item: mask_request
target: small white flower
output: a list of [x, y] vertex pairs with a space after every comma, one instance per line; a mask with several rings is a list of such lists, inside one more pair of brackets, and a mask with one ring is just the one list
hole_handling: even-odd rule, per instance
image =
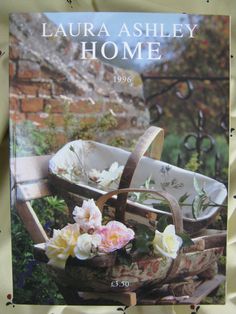
[[124, 168], [124, 166], [119, 166], [118, 162], [114, 162], [110, 167], [108, 171], [104, 170], [102, 172], [99, 179], [99, 184], [104, 187], [106, 187], [108, 186], [115, 181], [120, 178]]
[[118, 162], [114, 162], [110, 167], [109, 170], [104, 170], [101, 172], [95, 169], [92, 169], [89, 173], [89, 179], [97, 183], [101, 186], [103, 187], [107, 187], [120, 178], [124, 168], [124, 166], [119, 166]]
[[74, 253], [75, 255], [78, 259], [83, 260], [89, 259], [97, 255], [98, 247], [100, 245], [101, 241], [101, 236], [97, 234], [88, 234], [87, 233], [80, 235], [78, 238], [76, 246], [74, 249]]
[[66, 102], [71, 103], [73, 102], [73, 99], [70, 97], [64, 95], [60, 95], [60, 98]]
[[101, 172], [95, 169], [93, 169], [89, 172], [88, 176], [89, 174], [89, 179], [94, 182], [99, 182], [100, 177], [101, 173]]
[[43, 113], [39, 113], [39, 117], [42, 118], [48, 118], [49, 116], [49, 114], [45, 112], [41, 112]]
[[96, 205], [93, 199], [91, 199], [87, 201], [85, 199], [83, 202], [82, 207], [76, 206], [73, 211], [74, 219], [80, 226], [82, 230], [86, 232], [90, 229], [94, 229], [95, 230], [101, 226], [102, 216], [102, 215], [99, 209]]
[[174, 259], [177, 257], [177, 253], [181, 246], [183, 242], [181, 238], [175, 233], [175, 229], [174, 225], [168, 225], [162, 233], [156, 230], [155, 235], [153, 242], [154, 253], [163, 255]]

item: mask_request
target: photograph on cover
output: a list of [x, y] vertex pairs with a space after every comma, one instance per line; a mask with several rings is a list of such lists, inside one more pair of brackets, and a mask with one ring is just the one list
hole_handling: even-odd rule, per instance
[[228, 163], [229, 95], [229, 16], [146, 13], [87, 13], [11, 13], [10, 18], [10, 41], [9, 64], [10, 96], [11, 206], [13, 297], [15, 304], [96, 305], [225, 304]]

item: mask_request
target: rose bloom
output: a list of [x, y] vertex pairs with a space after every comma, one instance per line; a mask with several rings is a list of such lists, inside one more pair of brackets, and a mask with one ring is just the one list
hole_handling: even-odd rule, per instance
[[64, 268], [67, 258], [70, 256], [74, 257], [74, 249], [77, 242], [78, 237], [80, 234], [80, 226], [76, 223], [74, 224], [68, 224], [67, 226], [60, 230], [53, 230], [53, 237], [45, 244], [46, 254], [49, 259], [49, 264], [60, 268]]
[[97, 256], [98, 246], [101, 242], [101, 236], [97, 234], [88, 234], [87, 233], [80, 235], [78, 238], [77, 243], [74, 249], [74, 253], [77, 258], [81, 260], [85, 260], [94, 257], [96, 254]]
[[91, 229], [95, 230], [101, 226], [102, 216], [102, 215], [99, 209], [96, 205], [93, 199], [91, 199], [87, 201], [85, 199], [83, 202], [82, 207], [76, 206], [73, 211], [74, 219], [80, 226], [83, 231], [86, 232], [90, 230]]
[[155, 236], [153, 242], [154, 253], [163, 255], [174, 259], [177, 257], [177, 253], [181, 246], [183, 242], [181, 238], [175, 233], [175, 229], [174, 225], [168, 225], [162, 233], [156, 230], [155, 232]]
[[123, 247], [130, 241], [134, 238], [134, 232], [132, 229], [128, 228], [123, 224], [117, 221], [111, 221], [105, 226], [103, 226], [95, 232], [101, 236], [101, 243], [99, 246], [99, 251], [102, 252], [107, 253], [112, 252]]

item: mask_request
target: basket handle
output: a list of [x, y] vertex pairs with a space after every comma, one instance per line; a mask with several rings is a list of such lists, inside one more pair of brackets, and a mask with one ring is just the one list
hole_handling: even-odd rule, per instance
[[[120, 195], [124, 193], [125, 193], [127, 196], [129, 192], [146, 192], [150, 193], [155, 194], [162, 197], [164, 199], [169, 203], [172, 215], [173, 222], [177, 233], [182, 233], [183, 231], [183, 219], [182, 212], [178, 203], [174, 197], [170, 194], [168, 192], [162, 191], [161, 192], [149, 189], [131, 188], [127, 188], [125, 189], [120, 189], [109, 192], [105, 194], [98, 198], [96, 202], [96, 204], [102, 212], [104, 206], [108, 199], [115, 195]], [[124, 220], [120, 221], [124, 223]], [[116, 214], [117, 212], [117, 207], [116, 209]]]
[[[136, 145], [134, 151], [130, 155], [126, 163], [120, 180], [119, 189], [129, 188], [136, 168], [137, 168], [139, 162], [150, 146], [152, 144], [150, 156], [152, 158], [159, 160], [161, 156], [163, 146], [164, 138], [164, 130], [154, 126], [150, 126], [145, 132], [139, 139]], [[128, 195], [127, 193], [123, 194], [119, 194], [117, 200], [117, 204], [116, 219], [120, 221], [124, 221], [124, 217], [126, 204]]]

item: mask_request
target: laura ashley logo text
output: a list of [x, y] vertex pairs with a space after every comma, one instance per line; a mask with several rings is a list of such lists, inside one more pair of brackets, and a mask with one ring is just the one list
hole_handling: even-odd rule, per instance
[[[65, 37], [70, 36], [74, 38], [77, 37], [81, 46], [81, 59], [96, 59], [98, 52], [104, 59], [111, 60], [118, 57], [124, 60], [129, 59], [139, 59], [160, 60], [163, 56], [161, 53], [161, 38], [194, 38], [198, 24], [172, 24], [167, 27], [167, 25], [163, 23], [134, 23], [131, 27], [124, 23], [121, 26], [117, 32], [111, 31], [107, 25], [103, 22], [99, 27], [91, 23], [69, 23], [65, 25], [59, 24], [54, 31], [48, 29], [48, 23], [42, 23], [42, 37]], [[112, 36], [113, 40], [108, 39]], [[113, 38], [116, 37], [116, 42]]]

